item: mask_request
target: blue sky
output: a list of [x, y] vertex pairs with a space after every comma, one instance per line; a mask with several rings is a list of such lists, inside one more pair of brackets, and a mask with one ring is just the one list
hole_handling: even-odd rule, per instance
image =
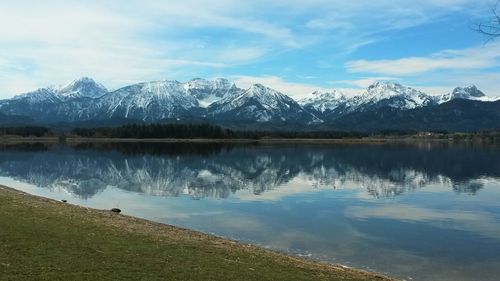
[[500, 96], [500, 40], [484, 44], [486, 39], [472, 29], [475, 23], [488, 19], [494, 0], [373, 0], [369, 1], [321, 0], [283, 0], [267, 1], [221, 0], [215, 1], [195, 0], [171, 1], [18, 1], [0, 2], [0, 97], [4, 98], [52, 84], [63, 84], [82, 76], [89, 76], [113, 89], [135, 82], [165, 79], [184, 81], [197, 77], [209, 78], [226, 77], [245, 88], [253, 83], [262, 83], [296, 97], [304, 96], [317, 89], [341, 89], [349, 94], [354, 94], [376, 80], [394, 80], [434, 94], [446, 93], [456, 86], [474, 84], [491, 96]]

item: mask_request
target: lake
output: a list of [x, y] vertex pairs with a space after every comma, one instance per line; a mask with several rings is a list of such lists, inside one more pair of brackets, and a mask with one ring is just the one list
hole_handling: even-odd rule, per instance
[[31, 144], [0, 146], [0, 183], [29, 193], [100, 209], [120, 208], [125, 214], [213, 234], [301, 256], [378, 272], [410, 280], [498, 280], [500, 273], [500, 145], [428, 143], [404, 144], [159, 144], [123, 143], [118, 144], [43, 145]]

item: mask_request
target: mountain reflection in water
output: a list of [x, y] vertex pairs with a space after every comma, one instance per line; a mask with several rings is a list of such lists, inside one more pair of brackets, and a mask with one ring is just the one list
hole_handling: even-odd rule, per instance
[[125, 214], [197, 230], [326, 261], [382, 272], [402, 279], [470, 281], [474, 280], [498, 280], [500, 272], [500, 146], [472, 143], [348, 144], [183, 144], [121, 143], [116, 144], [45, 145], [41, 144], [0, 146], [0, 183], [34, 194], [102, 210], [118, 206]]
[[164, 197], [185, 195], [197, 199], [209, 197], [226, 198], [240, 190], [248, 190], [257, 195], [279, 188], [295, 179], [299, 178], [310, 184], [311, 188], [342, 188], [347, 182], [363, 187], [369, 195], [376, 198], [397, 196], [433, 184], [447, 185], [451, 191], [473, 195], [480, 191], [483, 186], [481, 178], [500, 177], [500, 151], [499, 147], [476, 144], [455, 145], [436, 143], [385, 145], [357, 145], [285, 144], [267, 145], [263, 144], [177, 143], [169, 144], [147, 143], [117, 143], [113, 144], [82, 144], [73, 146], [59, 145], [46, 146], [41, 144], [5, 146], [0, 147], [0, 176], [12, 178], [19, 181], [50, 189], [63, 189], [80, 198], [89, 199], [109, 187]]

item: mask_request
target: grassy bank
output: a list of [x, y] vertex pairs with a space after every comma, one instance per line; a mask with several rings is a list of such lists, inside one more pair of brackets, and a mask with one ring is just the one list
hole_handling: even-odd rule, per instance
[[0, 280], [260, 280], [390, 280], [381, 276], [332, 265], [328, 265], [304, 260], [297, 258], [187, 230], [103, 211], [74, 206], [48, 199], [33, 196], [0, 186]]

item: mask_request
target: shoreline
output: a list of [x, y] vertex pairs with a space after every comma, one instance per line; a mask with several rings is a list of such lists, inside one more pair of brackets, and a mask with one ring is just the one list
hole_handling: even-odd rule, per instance
[[69, 144], [90, 143], [239, 143], [246, 144], [250, 143], [271, 144], [287, 143], [306, 144], [374, 144], [397, 143], [423, 143], [427, 142], [436, 143], [479, 143], [483, 141], [471, 140], [463, 140], [412, 138], [367, 138], [321, 139], [295, 138], [297, 139], [287, 138], [274, 138], [252, 139], [215, 139], [201, 138], [189, 139], [167, 138], [146, 138], [142, 139], [134, 138], [94, 138], [68, 137], [62, 142], [58, 137], [0, 137], [0, 144], [33, 143], [45, 143], [50, 144], [65, 143]]
[[[166, 224], [159, 223], [131, 216], [115, 214], [106, 210], [99, 210], [61, 202], [51, 199], [30, 194], [5, 186], [0, 185], [0, 202], [5, 201], [0, 207], [0, 217], [4, 217], [4, 212], [9, 213], [9, 208], [34, 209], [38, 211], [32, 214], [33, 218], [22, 218], [30, 220], [38, 220], [37, 216], [42, 215], [40, 219], [45, 220], [53, 217], [59, 224], [63, 224], [67, 218], [73, 224], [78, 225], [80, 219], [96, 225], [99, 229], [91, 229], [92, 235], [99, 230], [108, 231], [108, 230], [117, 231], [127, 237], [137, 235], [145, 240], [164, 241], [168, 246], [172, 243], [183, 244], [196, 244], [200, 246], [187, 255], [200, 254], [196, 251], [211, 253], [214, 247], [224, 252], [223, 256], [237, 253], [238, 259], [246, 259], [250, 257], [261, 256], [272, 261], [276, 261], [276, 267], [284, 266], [285, 270], [302, 270], [314, 272], [317, 276], [308, 280], [396, 280], [380, 274], [352, 268], [341, 265], [325, 263], [266, 249], [260, 247], [199, 232]], [[5, 263], [2, 259], [2, 253], [0, 253], [0, 274]], [[259, 270], [257, 264], [248, 264], [256, 269], [251, 268], [252, 271]], [[34, 241], [36, 245], [44, 241]], [[8, 202], [14, 202], [10, 207]], [[0, 219], [0, 225], [5, 223]], [[2, 236], [0, 232], [0, 238], [7, 239]], [[229, 272], [234, 275], [238, 272]], [[11, 242], [7, 240], [6, 245]], [[120, 255], [124, 253], [113, 253]], [[16, 249], [19, 245], [14, 245]]]

